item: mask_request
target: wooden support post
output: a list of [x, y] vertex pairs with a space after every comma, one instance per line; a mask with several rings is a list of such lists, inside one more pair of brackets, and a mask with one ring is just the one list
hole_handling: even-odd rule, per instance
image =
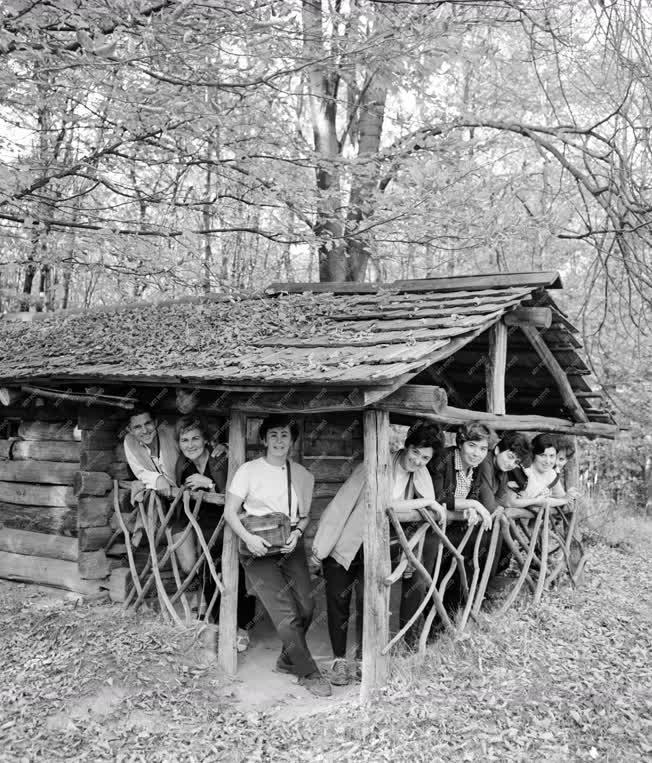
[[506, 414], [505, 397], [505, 382], [507, 347], [507, 327], [502, 320], [492, 326], [489, 332], [489, 348], [485, 368], [487, 412], [502, 415]]
[[[239, 569], [239, 563], [237, 537], [228, 524], [224, 529], [222, 557], [222, 577], [224, 588], [220, 603], [220, 623], [218, 641], [218, 663], [227, 674], [235, 674], [237, 667], [237, 651], [236, 647], [237, 631], [237, 600]], [[236, 471], [246, 460], [246, 415], [239, 411], [233, 411], [230, 418], [229, 437], [229, 461], [227, 485], [229, 485]]]
[[390, 503], [390, 476], [391, 461], [389, 449], [389, 415], [386, 411], [368, 410], [364, 412], [364, 460], [366, 472], [366, 517], [364, 537], [364, 605], [362, 679], [360, 695], [362, 701], [367, 701], [374, 690], [385, 684], [388, 670], [388, 657], [382, 653], [389, 639], [389, 588], [383, 584], [390, 572], [389, 541], [389, 531], [386, 510]]

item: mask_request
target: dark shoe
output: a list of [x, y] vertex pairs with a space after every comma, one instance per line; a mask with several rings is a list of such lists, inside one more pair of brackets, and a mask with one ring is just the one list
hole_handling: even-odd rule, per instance
[[295, 672], [293, 666], [290, 662], [286, 661], [282, 655], [277, 660], [275, 666], [275, 672], [286, 674], [295, 675]]
[[318, 697], [327, 697], [332, 695], [332, 688], [330, 682], [323, 676], [319, 670], [317, 670], [306, 676], [299, 677], [298, 682], [301, 686], [305, 687], [309, 692]]
[[335, 658], [331, 666], [330, 673], [330, 683], [336, 686], [341, 686], [348, 685], [350, 681], [348, 666], [346, 659], [342, 658]]

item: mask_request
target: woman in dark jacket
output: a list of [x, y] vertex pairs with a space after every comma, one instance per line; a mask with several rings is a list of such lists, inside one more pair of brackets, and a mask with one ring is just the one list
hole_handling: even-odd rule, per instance
[[[175, 473], [177, 486], [194, 491], [202, 490], [219, 493], [225, 493], [227, 470], [226, 458], [224, 454], [217, 456], [212, 455], [209, 435], [201, 421], [196, 416], [184, 416], [177, 421], [176, 432], [180, 453], [176, 464]], [[239, 651], [246, 649], [249, 643], [248, 630], [251, 626], [255, 616], [255, 597], [247, 596], [244, 575], [242, 571], [239, 578], [238, 605], [238, 635], [237, 646]], [[208, 503], [203, 503], [198, 518], [198, 522], [205, 540], [209, 540], [222, 516], [224, 508]], [[207, 564], [204, 564], [202, 573], [204, 597], [207, 603], [211, 601], [215, 592], [216, 586]], [[213, 562], [218, 570], [221, 566], [222, 536], [220, 536], [212, 549]]]

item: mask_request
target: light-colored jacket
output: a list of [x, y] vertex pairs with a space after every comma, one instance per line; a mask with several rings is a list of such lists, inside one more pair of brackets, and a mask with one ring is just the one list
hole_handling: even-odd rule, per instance
[[[360, 463], [355, 469], [323, 512], [313, 543], [312, 554], [321, 561], [330, 556], [347, 570], [363, 542], [366, 510], [365, 501], [366, 472], [364, 463]], [[436, 500], [432, 480], [427, 468], [423, 466], [414, 472], [413, 481], [415, 497], [426, 498]], [[402, 451], [398, 451], [393, 458], [392, 481]]]
[[163, 422], [158, 425], [157, 430], [159, 442], [159, 457], [154, 457], [148, 447], [139, 443], [133, 435], [127, 434], [124, 439], [124, 446], [125, 456], [131, 470], [138, 481], [142, 482], [146, 489], [156, 489], [156, 484], [158, 477], [163, 476], [171, 486], [175, 486], [175, 468], [179, 450], [174, 430], [168, 423]]

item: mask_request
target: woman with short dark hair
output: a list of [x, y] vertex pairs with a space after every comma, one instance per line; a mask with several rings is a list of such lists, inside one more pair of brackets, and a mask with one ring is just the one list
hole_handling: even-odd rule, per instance
[[560, 479], [560, 475], [555, 469], [557, 457], [557, 439], [553, 434], [543, 433], [534, 437], [531, 444], [532, 452], [532, 464], [523, 470], [527, 481], [524, 486], [517, 483], [510, 483], [513, 492], [509, 492], [507, 506], [515, 508], [543, 507], [547, 505], [552, 508], [564, 505], [577, 496], [579, 491], [572, 489], [565, 491]]
[[[314, 605], [303, 539], [308, 523], [314, 483], [313, 475], [289, 457], [291, 448], [298, 435], [297, 424], [286, 415], [270, 415], [261, 423], [259, 437], [265, 447], [265, 456], [243, 464], [236, 472], [228, 490], [225, 509], [226, 520], [241, 541], [241, 556], [249, 590], [256, 594], [267, 611], [282, 642], [282, 651], [276, 663], [277, 671], [296, 675], [303, 686], [316, 696], [330, 696], [331, 684], [323, 677], [306, 644], [306, 634], [312, 619]], [[270, 533], [284, 538], [284, 544], [276, 547], [263, 537], [266, 522]], [[244, 517], [239, 516], [240, 508], [244, 509]]]
[[[334, 655], [331, 681], [337, 685], [347, 684], [353, 677], [346, 660], [348, 628], [352, 592], [356, 594], [356, 626], [355, 657], [358, 662], [361, 657], [364, 578], [363, 535], [366, 518], [365, 495], [366, 471], [363, 463], [358, 465], [323, 512], [313, 544], [313, 555], [317, 563], [322, 563], [325, 580], [329, 634]], [[437, 425], [418, 420], [408, 431], [404, 446], [394, 455], [391, 486], [392, 506], [400, 521], [422, 521], [417, 509], [428, 508], [441, 518], [444, 509], [436, 501], [433, 486], [426, 465], [442, 445], [441, 431]], [[420, 579], [405, 579], [402, 587], [400, 619], [402, 625], [407, 622], [426, 593]], [[358, 664], [354, 674], [360, 673]]]

